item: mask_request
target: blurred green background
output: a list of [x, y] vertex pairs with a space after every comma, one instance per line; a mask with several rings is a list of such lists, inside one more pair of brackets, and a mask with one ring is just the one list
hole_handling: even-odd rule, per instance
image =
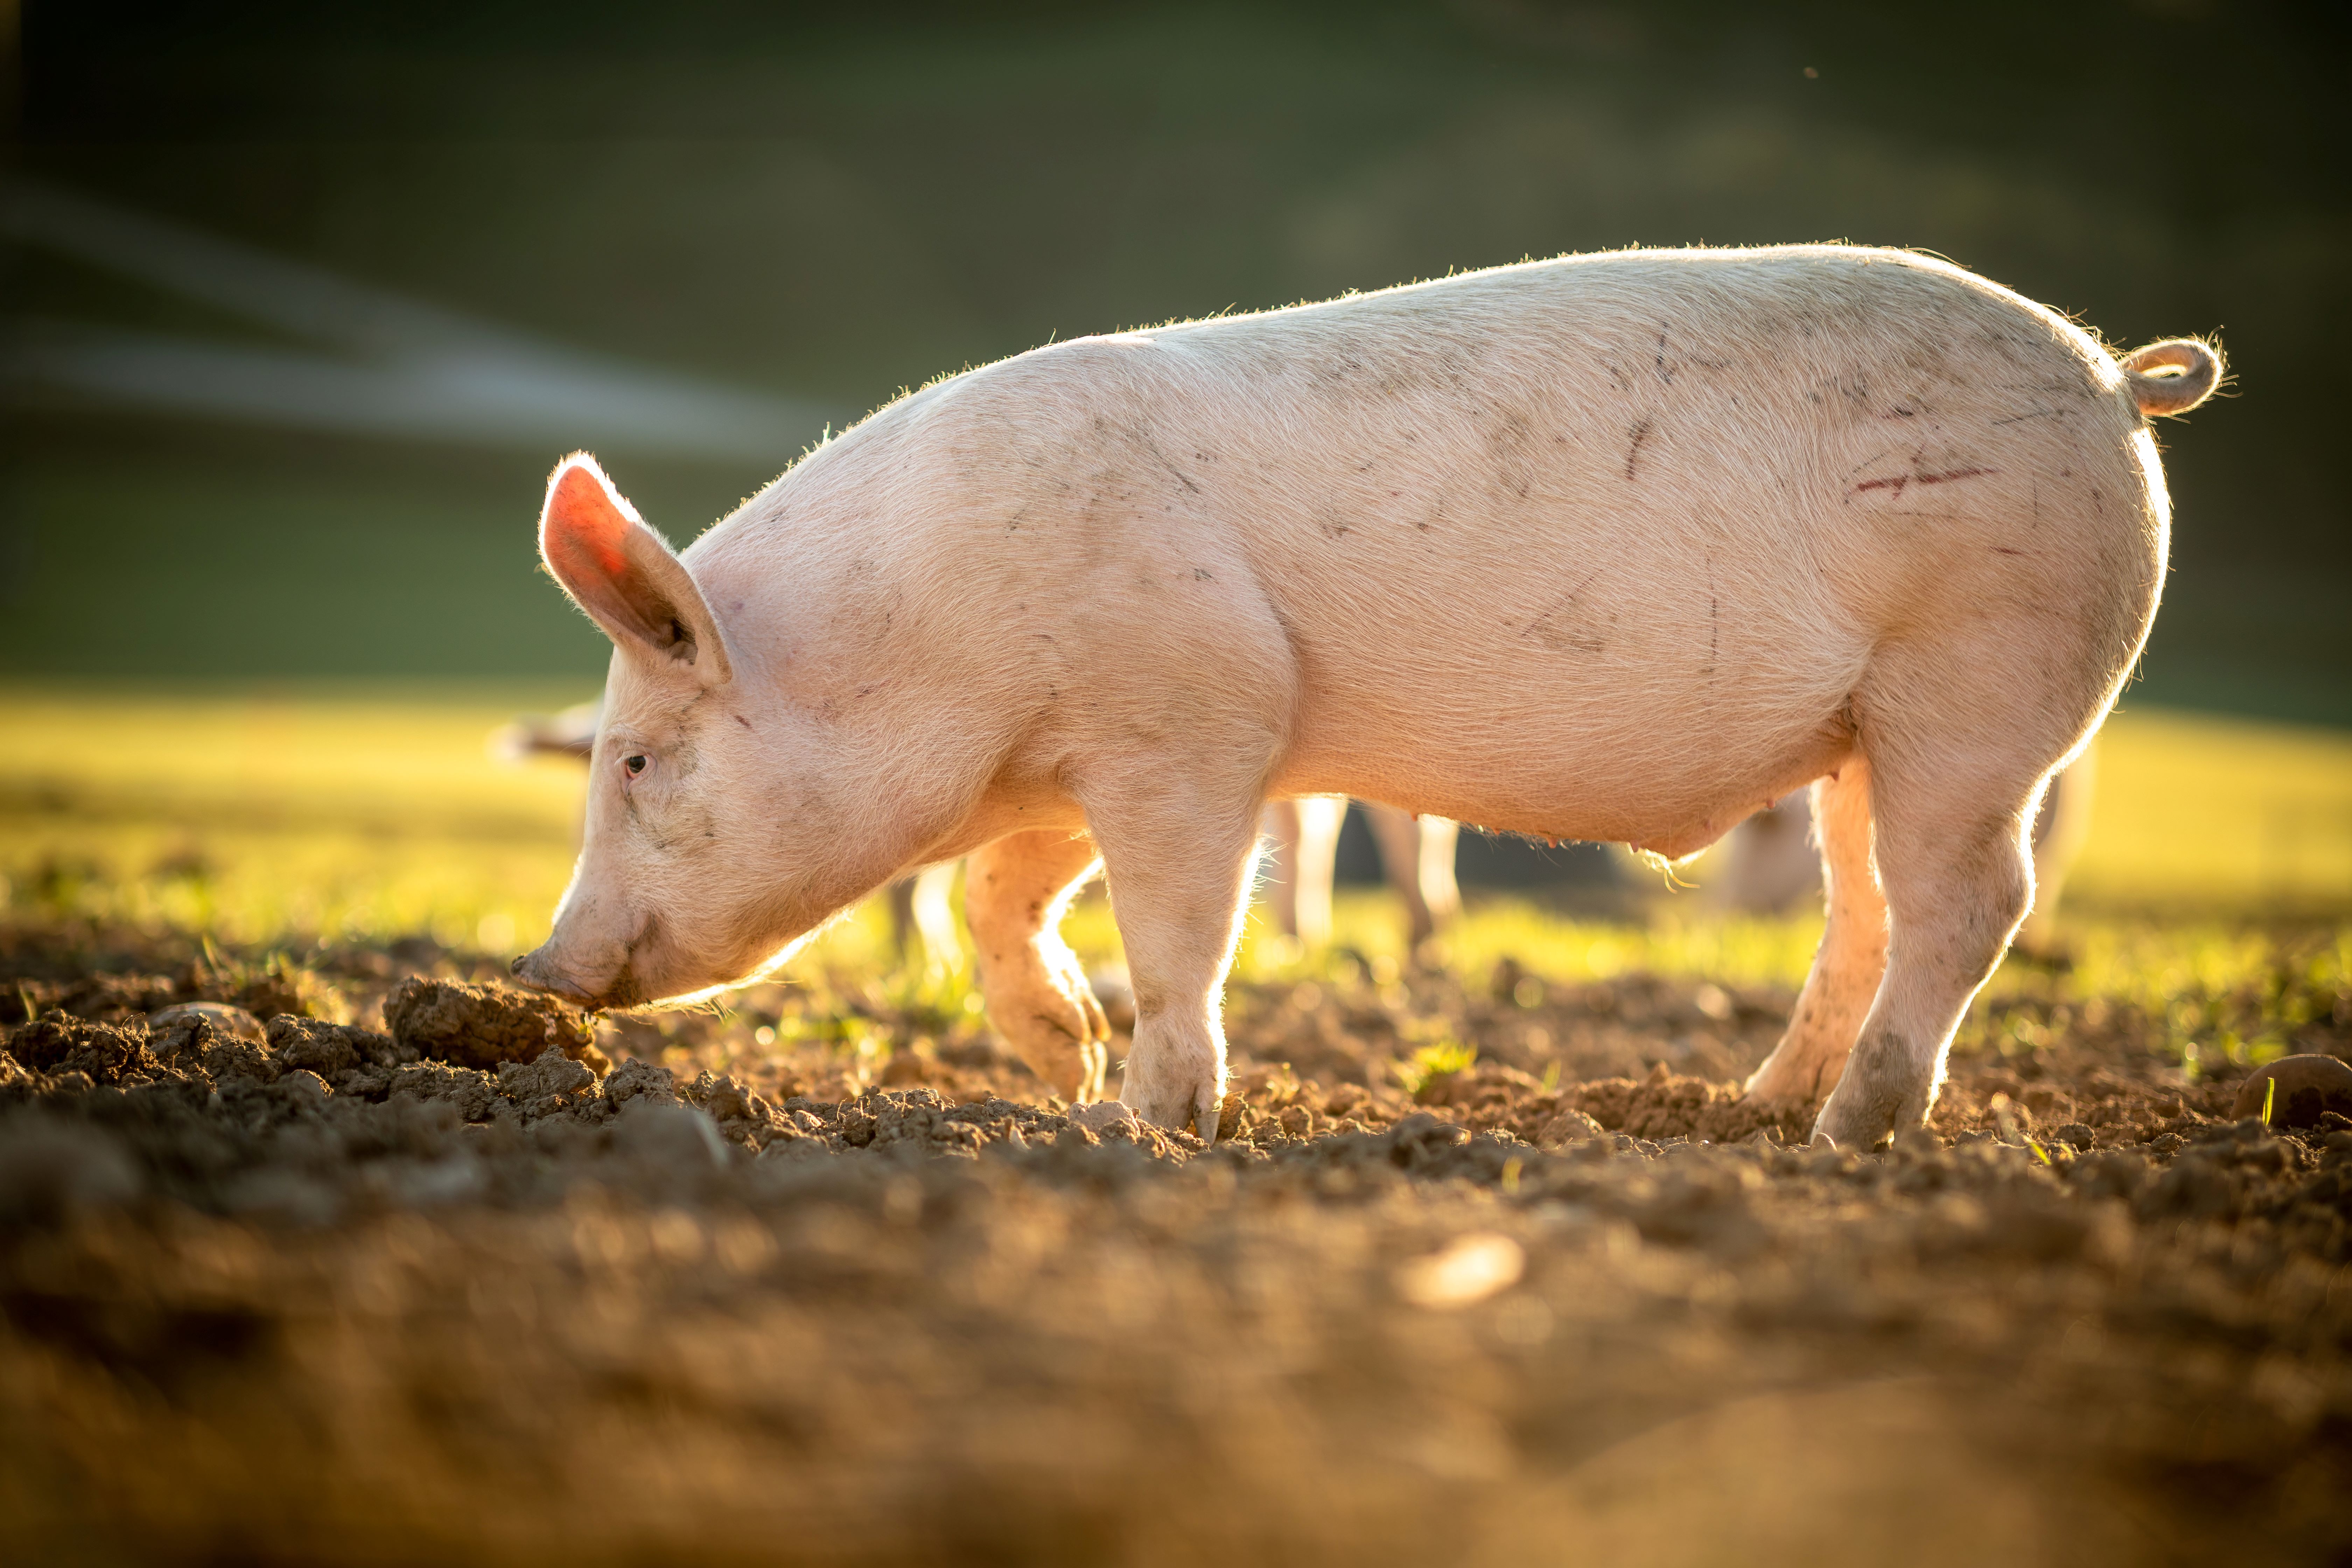
[[[1836, 239], [1927, 247], [2073, 313], [2118, 343], [2218, 330], [2239, 378], [2233, 396], [2163, 432], [2177, 510], [2175, 572], [2135, 701], [2352, 724], [2352, 555], [2335, 405], [2348, 344], [2347, 157], [2336, 96], [2346, 35], [2333, 8], [2177, 0], [1968, 7], [1549, 5], [1519, 0], [1403, 5], [876, 6], [495, 4], [179, 5], [77, 0], [23, 8], [5, 222], [5, 489], [0, 489], [0, 679], [185, 682], [598, 677], [601, 642], [535, 570], [530, 530], [545, 470], [570, 446], [593, 445], [648, 517], [683, 542], [771, 478], [814, 437], [936, 374], [1063, 337], [1234, 307], [1249, 309], [1575, 248]], [[597, 417], [481, 416], [462, 398], [400, 424], [340, 405], [425, 364], [424, 342], [490, 344], [475, 379], [567, 363], [622, 399]], [[291, 408], [155, 395], [153, 365], [296, 367]], [[726, 410], [724, 437], [642, 438], [627, 412], [647, 387]], [[300, 316], [314, 284], [334, 322]]]

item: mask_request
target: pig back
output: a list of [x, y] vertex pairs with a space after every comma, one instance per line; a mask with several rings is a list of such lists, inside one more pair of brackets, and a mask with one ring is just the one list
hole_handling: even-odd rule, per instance
[[1850, 741], [1840, 715], [1874, 646], [1988, 616], [2111, 660], [2144, 629], [2163, 550], [2161, 479], [2114, 361], [2063, 319], [1948, 266], [1901, 253], [1820, 247], [1744, 252], [1632, 253], [1526, 265], [1292, 310], [1055, 345], [940, 384], [881, 415], [836, 447], [861, 447], [867, 500], [836, 552], [882, 561], [903, 613], [1024, 724], [1049, 713], [1073, 746], [1157, 748], [1229, 729], [1277, 734], [1276, 788], [1353, 793], [1495, 826], [1622, 838], [1636, 817], [1690, 817], [1812, 777]]
[[1011, 533], [1045, 510], [1068, 536], [1065, 570], [1123, 626], [1275, 619], [1296, 705], [1285, 783], [1376, 795], [1408, 772], [1428, 810], [1487, 803], [1511, 776], [1546, 801], [1624, 795], [1711, 769], [1749, 777], [1811, 765], [1874, 644], [1959, 612], [2047, 622], [2052, 602], [2078, 606], [2077, 644], [2116, 644], [2151, 579], [2150, 487], [2130, 447], [2139, 423], [2105, 354], [2063, 319], [1950, 268], [1895, 253], [1810, 247], [1787, 252], [1651, 254], [1538, 264], [1299, 310], [1070, 344], [1019, 361], [1025, 474], [999, 501]]

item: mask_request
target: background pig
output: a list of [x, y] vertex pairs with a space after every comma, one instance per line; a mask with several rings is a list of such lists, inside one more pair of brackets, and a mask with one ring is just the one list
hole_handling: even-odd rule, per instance
[[814, 453], [677, 558], [582, 457], [557, 468], [541, 526], [549, 567], [615, 642], [582, 858], [546, 944], [517, 963], [525, 979], [608, 1007], [695, 996], [761, 971], [839, 910], [910, 865], [971, 854], [968, 904], [996, 1024], [1064, 1093], [1098, 1087], [1107, 1030], [1054, 923], [1099, 855], [1107, 868], [1139, 1009], [1121, 1100], [1156, 1122], [1212, 1130], [1224, 1068], [1218, 1005], [1266, 799], [1342, 793], [1501, 829], [1690, 855], [1764, 803], [1811, 779], [1830, 890], [1830, 925], [1787, 1035], [1748, 1092], [1801, 1099], [1832, 1087], [1816, 1131], [1860, 1144], [1924, 1120], [1954, 1025], [2032, 902], [2026, 828], [2045, 782], [2103, 719], [2152, 623], [2166, 556], [2169, 506], [2147, 416], [2194, 407], [2219, 381], [2219, 357], [2197, 342], [2155, 344], [2119, 363], [2065, 319], [1947, 264], [1897, 251], [1804, 247], [1601, 255], [1521, 265], [1307, 307], [1058, 344], [927, 386]]

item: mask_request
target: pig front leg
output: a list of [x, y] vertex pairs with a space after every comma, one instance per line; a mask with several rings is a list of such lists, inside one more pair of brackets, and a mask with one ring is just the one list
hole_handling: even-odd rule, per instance
[[1056, 1093], [1075, 1104], [1097, 1099], [1102, 1091], [1111, 1031], [1079, 961], [1058, 932], [1072, 900], [1098, 867], [1095, 845], [1086, 834], [1041, 830], [1014, 834], [975, 851], [967, 860], [966, 916], [978, 953], [980, 984], [991, 1022], [1031, 1069]]
[[1181, 1130], [1190, 1123], [1213, 1142], [1223, 1090], [1225, 1047], [1220, 1015], [1223, 984], [1241, 931], [1256, 851], [1260, 803], [1255, 795], [1225, 799], [1176, 784], [1114, 801], [1087, 801], [1089, 825], [1104, 853], [1109, 885], [1134, 989], [1137, 1024], [1118, 1099], [1127, 1108], [1160, 1126]]

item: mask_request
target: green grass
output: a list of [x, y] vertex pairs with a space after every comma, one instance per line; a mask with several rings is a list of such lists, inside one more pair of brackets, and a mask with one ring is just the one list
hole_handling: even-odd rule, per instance
[[[193, 928], [243, 945], [429, 933], [448, 945], [517, 952], [540, 941], [569, 873], [585, 773], [558, 759], [510, 763], [488, 754], [488, 732], [516, 713], [579, 699], [575, 688], [509, 688], [253, 692], [194, 696], [36, 688], [0, 689], [0, 721], [12, 742], [0, 764], [0, 876], [19, 918], [79, 917]], [[2332, 927], [2335, 942], [2298, 951], [2315, 986], [2340, 983], [2352, 960], [2352, 735], [2174, 713], [2121, 713], [2104, 731], [2093, 832], [2069, 888], [2061, 931], [2075, 961], [2066, 988], [2159, 1011], [2269, 982], [2282, 958], [2269, 924]], [[1570, 980], [1645, 972], [1769, 987], [1800, 984], [1819, 933], [1819, 915], [1722, 919], [1695, 895], [1660, 889], [1639, 923], [1567, 918], [1525, 898], [1479, 897], [1440, 946], [1445, 963], [1479, 978], [1507, 956], [1536, 974]], [[1335, 950], [1363, 958], [1377, 983], [1391, 982], [1408, 957], [1395, 909], [1379, 890], [1345, 889], [1337, 901]], [[890, 973], [886, 916], [871, 902], [835, 924], [799, 963], [877, 976]], [[1324, 974], [1339, 958], [1299, 953], [1254, 913], [1235, 968], [1242, 980], [1277, 981]], [[1099, 891], [1080, 902], [1067, 931], [1090, 962], [1116, 957], [1118, 933]], [[961, 976], [898, 977], [941, 1010], [969, 1005]], [[2049, 988], [2048, 976], [2012, 963], [1994, 982], [1994, 996]], [[1706, 859], [1685, 874], [1703, 886]]]
[[0, 696], [0, 721], [14, 742], [0, 774], [0, 871], [17, 911], [174, 924], [247, 943], [319, 937], [382, 938], [425, 931], [447, 943], [500, 948], [538, 940], [568, 876], [583, 784], [582, 769], [552, 759], [515, 765], [488, 754], [489, 731], [520, 710], [578, 700], [576, 690], [502, 689], [467, 692], [177, 697], [19, 689]]
[[2352, 733], [2175, 712], [2129, 710], [2116, 716], [2101, 732], [2092, 834], [2069, 885], [2069, 896], [2096, 905], [2335, 912], [2352, 905]]

